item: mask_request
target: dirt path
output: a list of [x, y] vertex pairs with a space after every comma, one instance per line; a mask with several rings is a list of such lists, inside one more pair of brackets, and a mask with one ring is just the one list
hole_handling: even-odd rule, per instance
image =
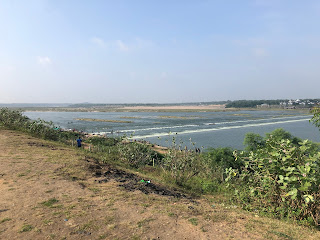
[[167, 189], [153, 183], [141, 183], [138, 175], [118, 170], [109, 166], [100, 166], [95, 160], [88, 157], [85, 151], [69, 148], [62, 145], [33, 138], [20, 133], [0, 129], [0, 239], [292, 239], [289, 234], [298, 234], [305, 239], [309, 237], [316, 239], [320, 236], [316, 233], [311, 233], [309, 229], [297, 227], [286, 230], [288, 224], [273, 220], [267, 220], [218, 204], [214, 200], [202, 199], [193, 200], [177, 191]]

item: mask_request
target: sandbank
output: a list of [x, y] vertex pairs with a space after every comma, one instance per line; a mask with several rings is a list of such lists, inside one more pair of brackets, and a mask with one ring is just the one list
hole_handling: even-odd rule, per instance
[[214, 110], [225, 109], [225, 105], [183, 105], [157, 106], [144, 106], [140, 105], [142, 106], [129, 106], [121, 108], [121, 109], [128, 110]]

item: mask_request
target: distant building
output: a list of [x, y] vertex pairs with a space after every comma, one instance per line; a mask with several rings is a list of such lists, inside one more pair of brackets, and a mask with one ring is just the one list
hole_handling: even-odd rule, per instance
[[285, 102], [280, 102], [280, 107], [284, 107], [283, 108], [287, 106], [287, 103]]
[[270, 108], [270, 105], [265, 103], [264, 104], [258, 105], [257, 104], [257, 108]]

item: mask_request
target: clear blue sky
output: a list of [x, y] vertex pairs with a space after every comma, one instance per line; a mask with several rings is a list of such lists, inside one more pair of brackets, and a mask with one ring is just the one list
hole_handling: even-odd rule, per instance
[[320, 98], [320, 0], [163, 0], [159, 1], [143, 0], [92, 0], [88, 1], [82, 0], [0, 0], [0, 103], [70, 103], [83, 102], [106, 103], [147, 103], [190, 102], [247, 99], [308, 98]]

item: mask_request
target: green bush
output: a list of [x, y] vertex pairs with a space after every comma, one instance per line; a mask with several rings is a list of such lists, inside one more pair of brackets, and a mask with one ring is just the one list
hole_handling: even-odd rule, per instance
[[318, 127], [320, 131], [320, 106], [316, 106], [318, 107], [314, 107], [311, 111], [311, 112], [313, 115], [313, 116], [310, 121], [311, 122], [317, 127]]
[[87, 141], [87, 143], [90, 143], [96, 146], [114, 146], [121, 141], [121, 138], [109, 138], [101, 137], [95, 136], [97, 137], [90, 137]]
[[14, 130], [19, 130], [25, 128], [27, 123], [29, 123], [30, 119], [27, 117], [22, 115], [21, 112], [21, 111], [10, 110], [7, 108], [1, 108], [0, 111], [0, 126], [6, 127], [6, 128]]
[[260, 147], [264, 146], [265, 145], [265, 141], [262, 136], [258, 135], [260, 134], [251, 133], [247, 133], [245, 136], [243, 144], [246, 146], [245, 149], [247, 151], [253, 151]]
[[162, 166], [166, 171], [170, 172], [171, 177], [174, 179], [175, 183], [181, 186], [192, 178], [202, 175], [206, 175], [208, 172], [208, 168], [203, 159], [201, 154], [196, 153], [192, 151], [187, 151], [181, 150], [174, 148], [170, 148], [165, 156], [163, 160]]
[[[271, 137], [275, 140], [281, 141], [279, 140], [285, 139], [289, 140], [296, 146], [300, 146], [301, 141], [303, 140], [299, 138], [294, 136], [290, 133], [280, 128], [266, 134], [265, 138], [261, 137], [259, 134], [251, 133], [247, 133], [245, 136], [244, 143], [245, 147], [245, 151], [249, 152], [251, 151], [255, 151], [259, 148], [265, 147], [267, 139]], [[309, 149], [309, 153], [312, 152], [320, 151], [320, 145], [316, 143], [312, 143], [310, 142], [311, 145]]]
[[146, 165], [156, 165], [160, 164], [162, 157], [160, 154], [152, 150], [149, 145], [143, 143], [137, 142], [130, 142], [126, 143], [119, 143], [117, 146], [119, 155], [122, 161], [127, 162], [131, 167], [135, 168], [139, 168]]
[[273, 139], [280, 141], [279, 140], [285, 139], [290, 140], [293, 144], [298, 145], [303, 140], [299, 138], [294, 136], [290, 133], [281, 128], [278, 129], [275, 129], [275, 130], [269, 133], [266, 133], [266, 135], [265, 140], [269, 139], [272, 135]]
[[236, 156], [237, 159], [241, 159], [244, 163], [244, 167], [240, 173], [237, 169], [230, 168], [226, 170], [228, 177], [226, 180], [232, 184], [229, 185], [235, 188], [235, 200], [247, 209], [274, 214], [276, 216], [284, 218], [286, 217], [308, 222], [312, 221], [316, 225], [320, 225], [320, 206], [319, 208], [320, 198], [319, 190], [320, 182], [320, 173], [319, 169], [320, 153], [311, 151], [312, 147], [312, 143], [307, 140], [300, 142], [298, 146], [288, 139], [279, 139], [274, 137], [270, 134], [266, 141], [265, 146], [259, 148], [248, 155], [243, 152]]
[[231, 167], [235, 169], [236, 169], [240, 170], [243, 165], [243, 163], [241, 160], [235, 161], [235, 158], [233, 154], [233, 149], [226, 147], [224, 148], [209, 148], [207, 152], [203, 154], [203, 156], [204, 160], [208, 167], [210, 171], [210, 177], [219, 181], [222, 183], [223, 182], [225, 177], [224, 170]]

